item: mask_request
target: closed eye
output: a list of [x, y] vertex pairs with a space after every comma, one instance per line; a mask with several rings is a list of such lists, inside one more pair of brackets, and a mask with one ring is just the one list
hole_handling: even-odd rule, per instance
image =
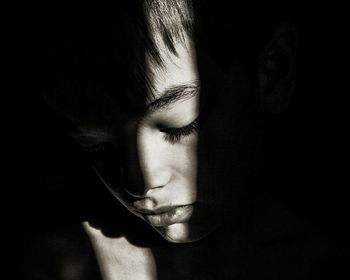
[[194, 121], [187, 125], [182, 127], [176, 128], [164, 128], [160, 130], [160, 131], [164, 133], [164, 139], [168, 142], [172, 144], [174, 144], [178, 143], [186, 137], [198, 132], [199, 128], [199, 123], [198, 118], [194, 120]]

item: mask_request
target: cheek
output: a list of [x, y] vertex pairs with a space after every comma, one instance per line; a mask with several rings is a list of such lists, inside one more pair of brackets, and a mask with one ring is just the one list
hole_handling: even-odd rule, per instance
[[169, 147], [172, 151], [171, 161], [170, 165], [172, 169], [178, 173], [183, 174], [183, 176], [190, 178], [196, 177], [197, 163], [197, 149], [198, 135], [193, 135], [186, 139], [185, 139], [184, 143], [171, 146]]
[[187, 197], [195, 198], [197, 191], [197, 137], [195, 134], [191, 139], [187, 139], [186, 143], [173, 147], [172, 160], [170, 167], [172, 174], [172, 180], [171, 185], [177, 189], [178, 194], [182, 193], [184, 195], [186, 194]]

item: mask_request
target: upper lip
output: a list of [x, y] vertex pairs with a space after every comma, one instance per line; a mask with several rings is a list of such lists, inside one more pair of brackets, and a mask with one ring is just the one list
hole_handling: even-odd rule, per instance
[[192, 215], [193, 211], [193, 205], [189, 204], [187, 205], [182, 205], [171, 207], [166, 207], [158, 208], [156, 212], [154, 211], [147, 211], [147, 213], [142, 213], [143, 216], [152, 226], [157, 227], [162, 227], [171, 225], [177, 223], [183, 223], [189, 221]]

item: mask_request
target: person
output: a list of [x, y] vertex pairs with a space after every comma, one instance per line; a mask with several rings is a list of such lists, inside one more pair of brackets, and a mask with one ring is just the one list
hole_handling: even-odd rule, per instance
[[[50, 63], [55, 66], [44, 92], [46, 101], [64, 128], [86, 154], [87, 158], [98, 177], [117, 200], [121, 204], [172, 245], [165, 245], [161, 248], [152, 245], [140, 246], [134, 243], [127, 234], [121, 236], [110, 234], [103, 222], [89, 219], [82, 225], [92, 241], [103, 279], [154, 279], [168, 269], [167, 279], [179, 279], [179, 274], [185, 279], [211, 279], [216, 276], [227, 280], [235, 275], [247, 279], [253, 279], [290, 269], [284, 262], [261, 260], [265, 257], [278, 254], [259, 248], [253, 251], [249, 242], [258, 234], [265, 244], [280, 239], [286, 231], [288, 237], [300, 234], [301, 223], [283, 209], [267, 193], [273, 189], [261, 182], [262, 175], [270, 174], [271, 161], [265, 159], [271, 143], [269, 119], [288, 110], [295, 87], [298, 40], [297, 27], [283, 18], [290, 6], [280, 7], [285, 13], [278, 13], [279, 18], [272, 17], [260, 27], [250, 21], [255, 15], [246, 18], [240, 14], [243, 6], [248, 11], [248, 4], [219, 1], [215, 4], [183, 0], [144, 0], [125, 3], [114, 15], [114, 10], [96, 7], [89, 7], [98, 20], [85, 30], [79, 22], [75, 22], [76, 12], [71, 12], [71, 22], [65, 23], [64, 46]], [[292, 265], [299, 251], [277, 245], [278, 251], [285, 258], [292, 251]], [[148, 238], [145, 230], [132, 233], [141, 241]], [[162, 261], [156, 255], [156, 250], [161, 251]], [[115, 227], [121, 224], [116, 218]], [[108, 213], [113, 221], [114, 213]], [[168, 260], [173, 266], [166, 266]]]
[[[272, 111], [283, 110], [293, 89], [295, 72], [296, 32], [291, 26], [280, 27], [266, 44], [266, 49], [261, 52], [258, 64], [258, 84], [252, 84], [252, 77], [241, 75], [251, 65], [247, 62], [238, 68], [234, 63], [233, 50], [225, 49], [226, 67], [219, 61], [215, 52], [206, 50], [212, 45], [202, 45], [200, 30], [195, 30], [195, 10], [192, 1], [143, 1], [141, 7], [134, 3], [126, 6], [126, 12], [119, 15], [121, 30], [118, 39], [124, 46], [111, 45], [118, 50], [116, 56], [126, 56], [109, 63], [107, 55], [101, 59], [100, 54], [88, 53], [86, 65], [65, 75], [64, 87], [58, 89], [55, 98], [48, 97], [51, 107], [70, 124], [69, 133], [88, 154], [94, 170], [104, 184], [118, 200], [132, 213], [146, 222], [168, 241], [177, 243], [192, 242], [202, 239], [225, 223], [238, 224], [239, 203], [243, 203], [245, 193], [256, 178], [257, 150], [261, 137], [259, 122], [261, 116], [260, 105]], [[139, 263], [147, 264], [142, 273], [149, 274], [150, 261], [141, 261], [142, 258], [151, 259], [149, 251], [132, 254], [131, 247], [125, 239], [111, 240], [89, 223], [84, 223], [85, 228], [91, 237], [101, 266], [106, 272], [106, 279], [114, 279], [112, 275], [118, 272], [130, 273], [131, 269], [127, 263], [132, 264], [140, 257]], [[118, 252], [124, 258], [116, 257], [127, 269], [114, 265], [112, 270], [108, 265], [108, 253]], [[105, 46], [104, 33], [95, 40], [101, 40], [98, 44]], [[133, 23], [130, 18], [144, 18], [144, 22]], [[211, 42], [222, 47], [223, 43], [212, 38]], [[111, 82], [110, 78], [119, 86], [107, 88]], [[137, 271], [133, 270], [135, 279], [141, 279]], [[113, 72], [115, 67], [121, 68], [117, 75]], [[119, 248], [130, 248], [123, 254]], [[203, 25], [210, 25], [203, 16]], [[75, 84], [78, 77], [82, 84]], [[208, 33], [209, 29], [198, 26]]]

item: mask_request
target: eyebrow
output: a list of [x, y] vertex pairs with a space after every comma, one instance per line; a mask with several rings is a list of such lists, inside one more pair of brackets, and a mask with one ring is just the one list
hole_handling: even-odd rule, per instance
[[153, 112], [162, 110], [167, 108], [173, 104], [179, 101], [183, 101], [188, 99], [198, 94], [200, 89], [199, 83], [198, 81], [194, 81], [181, 85], [173, 86], [168, 88], [165, 90], [160, 98], [156, 99], [150, 103], [147, 107], [147, 111], [149, 112]]

